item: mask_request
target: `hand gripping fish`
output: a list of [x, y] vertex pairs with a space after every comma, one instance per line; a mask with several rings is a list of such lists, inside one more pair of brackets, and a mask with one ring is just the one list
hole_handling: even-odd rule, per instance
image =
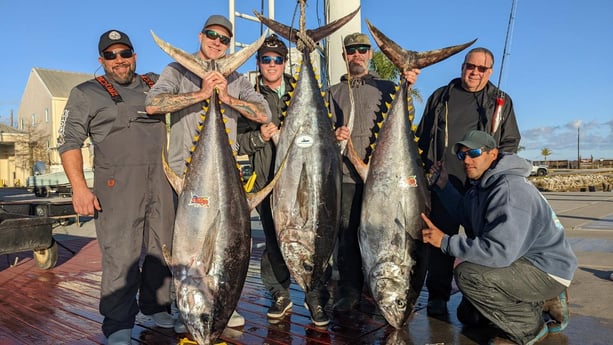
[[[407, 83], [403, 80], [384, 119], [368, 166], [360, 159], [349, 141], [348, 145], [349, 157], [365, 182], [360, 223], [358, 233], [363, 265], [364, 275], [373, 296], [381, 312], [391, 326], [402, 329], [413, 310], [414, 305], [422, 287], [425, 274], [424, 246], [421, 240], [422, 221], [420, 217], [421, 212], [428, 213], [430, 209], [430, 197], [427, 183], [412, 126], [414, 111], [412, 100]], [[474, 42], [425, 52], [415, 52], [402, 49], [367, 21], [368, 26], [374, 39], [379, 47], [400, 71], [429, 66], [463, 50]]]
[[[260, 192], [247, 196], [243, 188], [234, 153], [230, 145], [217, 94], [215, 91], [210, 99], [208, 108], [204, 109], [199, 133], [184, 177], [178, 177], [164, 161], [166, 175], [179, 195], [174, 230], [172, 259], [165, 251], [166, 259], [171, 269], [176, 290], [177, 306], [190, 333], [199, 344], [212, 344], [223, 331], [239, 300], [249, 265], [251, 246], [251, 227], [250, 212], [271, 190], [278, 176]], [[231, 56], [220, 60], [204, 61], [161, 40], [152, 33], [155, 40], [161, 48], [177, 61], [202, 78], [208, 70], [220, 70], [225, 76], [231, 73], [255, 52], [264, 40], [264, 36], [250, 46]]]
[[277, 237], [282, 254], [294, 280], [306, 292], [311, 291], [316, 284], [322, 280], [335, 245], [340, 218], [341, 157], [333, 129], [330, 113], [315, 75], [309, 55], [315, 49], [315, 43], [335, 31], [351, 19], [359, 11], [357, 10], [342, 18], [316, 30], [305, 30], [304, 25], [304, 10], [301, 16], [301, 29], [297, 30], [267, 18], [255, 12], [260, 21], [283, 37], [296, 43], [303, 56], [303, 62], [281, 131], [277, 148], [277, 160], [287, 154], [287, 165], [272, 193], [272, 211]]

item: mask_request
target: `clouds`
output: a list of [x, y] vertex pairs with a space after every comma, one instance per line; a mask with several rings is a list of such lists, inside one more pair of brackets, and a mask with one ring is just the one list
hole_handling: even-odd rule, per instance
[[579, 155], [583, 157], [588, 157], [613, 159], [613, 118], [603, 122], [594, 120], [585, 122], [582, 120], [573, 120], [562, 125], [540, 127], [521, 131], [522, 137], [520, 145], [526, 148], [519, 154], [526, 158], [535, 159], [542, 159], [541, 152], [543, 148], [549, 148], [553, 153], [547, 159], [560, 160], [577, 160], [577, 148], [579, 145]]

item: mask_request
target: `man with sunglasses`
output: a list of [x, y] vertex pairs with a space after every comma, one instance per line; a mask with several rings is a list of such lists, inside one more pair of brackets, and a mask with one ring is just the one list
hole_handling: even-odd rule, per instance
[[[139, 310], [146, 315], [151, 315], [156, 325], [165, 328], [173, 328], [175, 321], [170, 315], [171, 293], [171, 274], [162, 255], [162, 244], [172, 244], [174, 210], [172, 189], [164, 174], [160, 154], [165, 147], [166, 137], [164, 119], [160, 116], [148, 116], [145, 112], [145, 96], [158, 76], [154, 74], [139, 75], [135, 73], [137, 57], [129, 37], [121, 31], [110, 30], [101, 35], [98, 46], [99, 62], [105, 74], [76, 86], [72, 89], [64, 111], [59, 131], [58, 148], [64, 169], [73, 189], [72, 200], [75, 212], [84, 216], [94, 216], [96, 233], [102, 256], [101, 298], [98, 309], [103, 316], [102, 330], [110, 345], [130, 344], [132, 329]], [[82, 145], [88, 136], [93, 144], [95, 176], [93, 194], [87, 186], [83, 173]], [[142, 255], [145, 259], [139, 264]]]
[[[345, 37], [343, 42], [344, 48], [343, 57], [348, 65], [348, 74], [342, 75], [340, 83], [331, 86], [328, 93], [330, 108], [334, 120], [336, 137], [338, 141], [346, 140], [350, 137], [358, 155], [366, 161], [370, 157], [378, 128], [378, 123], [382, 121], [383, 113], [387, 111], [385, 104], [391, 104], [396, 85], [393, 81], [381, 79], [376, 72], [368, 70], [373, 54], [368, 36], [362, 33], [356, 32]], [[340, 313], [351, 311], [358, 306], [361, 297], [363, 286], [362, 260], [358, 240], [358, 232], [362, 200], [363, 182], [345, 154], [343, 160], [343, 171], [341, 195], [341, 216], [336, 261], [339, 277], [337, 293], [334, 311]], [[351, 109], [350, 91], [353, 95], [355, 102], [355, 112], [352, 131], [346, 126]], [[403, 72], [403, 76], [410, 84], [414, 84], [420, 71], [416, 69]]]
[[[237, 121], [240, 116], [261, 123], [270, 122], [270, 111], [264, 98], [254, 90], [252, 85], [248, 79], [236, 71], [225, 77], [218, 71], [209, 71], [203, 80], [177, 62], [171, 62], [162, 72], [158, 81], [146, 97], [146, 109], [149, 114], [160, 114], [171, 113], [170, 143], [168, 150], [168, 163], [172, 170], [179, 176], [183, 176], [193, 142], [194, 135], [198, 132], [201, 110], [216, 89], [222, 104], [222, 108], [230, 140], [233, 144], [233, 150], [238, 151], [237, 138]], [[232, 23], [222, 15], [210, 15], [199, 34], [200, 50], [194, 54], [203, 60], [213, 60], [225, 57], [232, 35]], [[235, 311], [228, 322], [227, 327], [242, 327], [245, 322], [244, 318]]]
[[[422, 231], [423, 241], [462, 261], [455, 269], [454, 274], [457, 284], [463, 295], [462, 303], [470, 311], [470, 325], [484, 325], [490, 322], [502, 331], [502, 335], [491, 340], [489, 344], [533, 344], [543, 339], [549, 334], [561, 332], [568, 324], [567, 290], [577, 267], [577, 259], [565, 236], [561, 223], [546, 200], [531, 182], [527, 180], [531, 170], [530, 163], [516, 155], [502, 153], [493, 137], [485, 132], [474, 130], [469, 132], [452, 147], [452, 152], [463, 166], [471, 186], [463, 196], [450, 182], [445, 163], [440, 162], [432, 166], [432, 171], [440, 175], [433, 188], [451, 217], [464, 227], [466, 234], [449, 235], [443, 232], [423, 213], [422, 217], [427, 227]], [[547, 325], [543, 316], [544, 310], [550, 319]]]
[[[475, 129], [482, 130], [492, 134], [500, 150], [504, 152], [517, 152], [520, 136], [511, 98], [493, 85], [489, 80], [493, 72], [494, 56], [487, 48], [479, 47], [468, 51], [461, 67], [461, 77], [454, 79], [447, 85], [438, 89], [429, 97], [415, 135], [419, 138], [418, 146], [422, 151], [422, 160], [425, 164], [426, 172], [436, 162], [444, 162], [449, 173], [449, 180], [462, 194], [465, 190], [467, 178], [462, 165], [456, 158], [449, 144], [459, 141], [466, 132]], [[447, 303], [450, 297], [454, 258], [433, 249], [430, 254], [426, 282], [428, 293], [427, 313], [431, 316], [443, 316], [448, 314]], [[442, 206], [436, 194], [432, 192], [430, 217], [434, 223], [446, 233], [451, 235], [459, 233], [459, 224], [453, 221]], [[497, 111], [496, 107], [498, 99], [503, 99], [500, 111], [501, 121], [497, 129], [492, 133], [492, 118]], [[462, 311], [458, 309], [458, 318], [462, 321]]]
[[[288, 53], [287, 45], [274, 34], [265, 39], [256, 56], [258, 70], [260, 74], [256, 80], [255, 90], [265, 98], [272, 113], [272, 122], [261, 124], [242, 117], [238, 118], [238, 133], [239, 155], [248, 154], [256, 176], [253, 191], [261, 190], [271, 181], [274, 176], [275, 147], [271, 139], [278, 132], [283, 114], [287, 107], [286, 103], [290, 98], [289, 93], [293, 91], [294, 78], [285, 72]], [[290, 281], [290, 273], [286, 265], [277, 241], [270, 205], [270, 196], [267, 196], [257, 208], [265, 236], [265, 248], [261, 258], [261, 277], [265, 288], [271, 295], [274, 301], [267, 311], [267, 316], [274, 320], [282, 318], [292, 306], [289, 289]]]

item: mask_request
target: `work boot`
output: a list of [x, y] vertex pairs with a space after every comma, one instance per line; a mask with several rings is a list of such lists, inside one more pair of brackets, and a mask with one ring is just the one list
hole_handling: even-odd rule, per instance
[[448, 314], [447, 303], [445, 300], [439, 299], [433, 299], [428, 301], [427, 308], [427, 312], [428, 316], [441, 316], [446, 315]]
[[243, 316], [241, 316], [235, 309], [232, 314], [227, 324], [227, 327], [231, 327], [231, 328], [244, 326], [245, 322], [245, 320]]
[[359, 304], [360, 294], [356, 289], [351, 288], [349, 289], [341, 289], [340, 294], [340, 298], [336, 302], [333, 307], [334, 312], [339, 313], [344, 313], [349, 312], [357, 308], [358, 304]]
[[169, 313], [165, 312], [157, 312], [159, 313], [152, 314], [151, 317], [154, 321], [156, 325], [157, 326], [163, 328], [173, 328], [175, 323], [175, 320]]
[[479, 311], [463, 296], [462, 299], [457, 309], [457, 317], [460, 322], [465, 325], [470, 326], [480, 326], [485, 325], [488, 323], [487, 319], [483, 317]]
[[[533, 345], [545, 339], [549, 333], [548, 332], [548, 328], [546, 324], [543, 325], [535, 336], [527, 342], [526, 341], [525, 345]], [[488, 342], [488, 345], [515, 345], [516, 343], [506, 338], [499, 337], [495, 337]]]
[[543, 308], [543, 313], [548, 313], [552, 320], [548, 323], [549, 334], [556, 334], [561, 332], [567, 327], [569, 319], [568, 296], [568, 292], [566, 288], [560, 295], [552, 299], [545, 301]]
[[293, 304], [289, 296], [285, 296], [280, 294], [275, 294], [273, 297], [274, 301], [268, 310], [267, 315], [269, 318], [278, 319], [283, 317], [288, 310], [292, 308]]
[[131, 345], [131, 337], [132, 329], [121, 329], [111, 334], [107, 339], [107, 344], [110, 345]]

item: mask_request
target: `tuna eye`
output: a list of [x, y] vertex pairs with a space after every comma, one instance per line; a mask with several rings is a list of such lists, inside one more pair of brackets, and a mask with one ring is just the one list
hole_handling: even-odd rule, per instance
[[396, 301], [396, 305], [400, 308], [405, 308], [406, 306], [406, 301], [403, 299], [397, 299]]

